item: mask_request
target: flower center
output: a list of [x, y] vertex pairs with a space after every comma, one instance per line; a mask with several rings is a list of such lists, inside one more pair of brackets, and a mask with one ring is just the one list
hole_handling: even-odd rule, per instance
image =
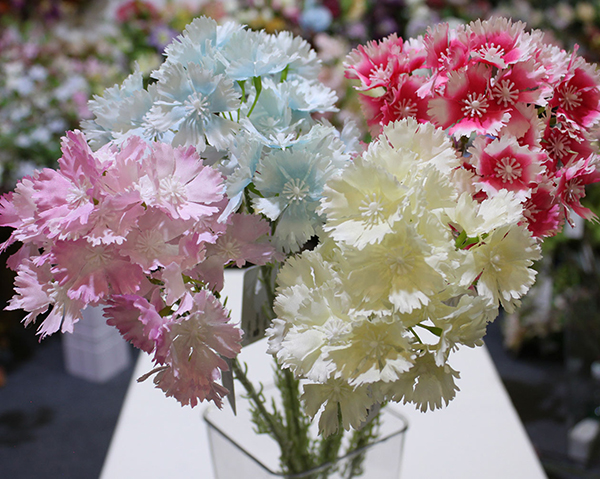
[[415, 261], [414, 255], [407, 251], [405, 251], [405, 248], [396, 248], [395, 250], [387, 254], [385, 260], [386, 263], [394, 275], [407, 275], [413, 270]]
[[202, 117], [206, 117], [210, 112], [209, 107], [209, 103], [208, 99], [198, 92], [194, 92], [189, 98], [186, 102], [189, 108], [199, 116]]
[[450, 69], [450, 67], [452, 63], [452, 55], [450, 49], [451, 48], [448, 48], [442, 52], [440, 52], [438, 59], [438, 64], [440, 65], [440, 69]]
[[563, 195], [566, 203], [568, 204], [577, 202], [581, 198], [585, 195], [585, 187], [582, 183], [581, 179], [572, 179], [567, 182], [565, 186], [565, 191]]
[[481, 46], [477, 53], [483, 60], [487, 61], [494, 62], [502, 58], [505, 53], [504, 49], [500, 46], [494, 44], [493, 42], [491, 43], [486, 42], [485, 44]]
[[398, 118], [399, 119], [403, 119], [416, 116], [418, 109], [416, 104], [413, 100], [409, 99], [404, 99], [393, 108]]
[[364, 222], [370, 225], [378, 224], [382, 222], [384, 218], [383, 211], [384, 209], [379, 200], [376, 193], [373, 193], [371, 197], [367, 197], [366, 199], [362, 201], [360, 206], [358, 207]]
[[217, 248], [220, 254], [229, 260], [233, 260], [239, 258], [240, 256], [241, 249], [240, 245], [238, 241], [234, 239], [228, 239], [228, 240], [218, 243]]
[[501, 178], [503, 182], [507, 182], [511, 184], [520, 177], [522, 173], [522, 169], [521, 165], [517, 162], [515, 158], [511, 157], [503, 157], [495, 168], [496, 175]]
[[350, 325], [339, 318], [334, 317], [328, 320], [323, 326], [323, 331], [325, 334], [330, 345], [336, 344], [343, 341], [348, 335], [352, 329]]
[[384, 69], [382, 66], [378, 66], [377, 68], [373, 70], [369, 76], [370, 83], [382, 83], [386, 84], [389, 83], [390, 75], [390, 69], [386, 66]]
[[147, 258], [157, 258], [164, 250], [165, 243], [164, 242], [163, 237], [159, 231], [154, 229], [141, 231], [136, 243], [136, 251], [138, 251]]
[[548, 151], [555, 157], [560, 160], [567, 154], [568, 150], [568, 146], [563, 137], [559, 134], [554, 134], [548, 138], [548, 145], [546, 149]]
[[185, 190], [185, 186], [172, 176], [161, 179], [159, 185], [159, 191], [160, 197], [164, 199], [173, 204], [179, 204], [184, 203], [187, 199], [187, 195]]
[[298, 179], [290, 179], [284, 186], [282, 191], [283, 195], [287, 198], [289, 202], [294, 203], [300, 203], [308, 195], [309, 189], [304, 180]]
[[519, 96], [519, 92], [515, 88], [515, 84], [511, 81], [507, 79], [503, 79], [497, 84], [493, 88], [492, 93], [505, 108], [509, 105], [513, 105], [517, 100]]
[[93, 247], [89, 245], [88, 250], [89, 254], [88, 259], [88, 263], [93, 266], [103, 266], [108, 264], [112, 258], [112, 256], [104, 247], [100, 246]]
[[534, 203], [530, 201], [526, 205], [523, 213], [526, 218], [531, 221], [535, 221], [536, 216], [541, 212], [541, 209], [537, 207]]
[[466, 99], [462, 100], [465, 105], [461, 110], [468, 116], [473, 117], [477, 117], [481, 118], [487, 111], [489, 104], [484, 94], [469, 93]]
[[490, 261], [489, 262], [492, 268], [498, 272], [502, 271], [503, 259], [500, 254], [494, 254], [494, 255], [490, 257]]
[[76, 208], [80, 207], [90, 202], [87, 192], [88, 186], [84, 185], [74, 184], [69, 190], [65, 198], [71, 207]]
[[580, 93], [575, 86], [570, 85], [563, 87], [561, 94], [561, 106], [565, 109], [563, 110], [569, 111], [578, 108], [582, 102]]

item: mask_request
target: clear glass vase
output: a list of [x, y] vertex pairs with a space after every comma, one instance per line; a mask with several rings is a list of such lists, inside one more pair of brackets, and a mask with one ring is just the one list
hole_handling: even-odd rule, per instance
[[301, 473], [289, 474], [282, 473], [279, 462], [280, 454], [278, 443], [266, 434], [256, 434], [252, 421], [248, 400], [242, 397], [237, 399], [237, 416], [227, 405], [221, 410], [210, 406], [204, 413], [204, 418], [207, 424], [214, 471], [216, 479], [271, 479], [275, 478], [314, 479], [399, 479], [404, 439], [408, 424], [405, 418], [390, 408], [384, 408], [380, 414], [380, 424], [378, 436], [363, 447], [346, 452], [334, 461]]

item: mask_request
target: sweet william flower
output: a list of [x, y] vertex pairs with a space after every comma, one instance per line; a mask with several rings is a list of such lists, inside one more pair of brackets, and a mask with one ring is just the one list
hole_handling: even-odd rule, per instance
[[441, 408], [446, 405], [455, 397], [456, 393], [459, 389], [455, 382], [460, 376], [459, 372], [455, 370], [448, 364], [439, 367], [435, 362], [433, 354], [427, 352], [416, 360], [413, 368], [407, 373], [405, 381], [410, 384], [411, 380], [413, 381], [412, 390], [404, 391], [400, 389], [399, 396], [404, 397], [404, 402], [411, 402], [417, 405], [421, 412], [431, 411]]
[[174, 219], [165, 211], [157, 208], [149, 207], [138, 219], [136, 227], [129, 232], [126, 242], [122, 246], [122, 253], [130, 258], [133, 263], [137, 264], [148, 274], [173, 262], [177, 262], [183, 265], [194, 264], [204, 258], [205, 243], [211, 243], [216, 241], [217, 235], [211, 232], [204, 232], [202, 239], [193, 250], [189, 248], [183, 249], [184, 234], [189, 233], [195, 229], [194, 220], [183, 221], [179, 218]]
[[60, 330], [64, 332], [72, 332], [74, 324], [81, 319], [81, 312], [87, 303], [69, 298], [67, 289], [61, 286], [54, 280], [48, 264], [36, 265], [34, 260], [28, 258], [21, 262], [17, 270], [15, 281], [15, 294], [5, 309], [11, 310], [22, 309], [28, 313], [23, 319], [25, 326], [35, 323], [39, 315], [47, 313], [37, 331], [41, 339]]
[[134, 191], [129, 192], [112, 196], [103, 196], [101, 200], [96, 200], [98, 203], [89, 217], [89, 229], [86, 235], [88, 241], [94, 245], [115, 243], [122, 244], [126, 239], [131, 230], [134, 228], [139, 218], [144, 212], [144, 208], [141, 202], [139, 193]]
[[263, 31], [240, 30], [234, 33], [224, 49], [223, 54], [228, 63], [226, 70], [228, 77], [234, 80], [241, 81], [258, 77], [279, 73], [291, 62], [287, 52], [278, 47], [277, 37], [268, 35]]
[[550, 188], [546, 185], [542, 184], [532, 192], [531, 196], [524, 205], [524, 215], [527, 220], [527, 227], [532, 233], [534, 237], [539, 238], [555, 236], [562, 226], [561, 208], [559, 204], [554, 201], [554, 197]]
[[[381, 97], [384, 103], [380, 108], [381, 112], [381, 118], [375, 116], [373, 120], [385, 125], [396, 120], [401, 120], [407, 118], [414, 118], [421, 122], [425, 122], [429, 120], [428, 109], [428, 98], [423, 98], [419, 93], [425, 82], [424, 77], [403, 75], [399, 77], [397, 85], [392, 87], [389, 91], [388, 95]], [[365, 101], [373, 100], [364, 98]]]
[[283, 94], [289, 98], [288, 102], [289, 106], [293, 111], [304, 112], [317, 112], [321, 113], [338, 111], [335, 105], [337, 100], [337, 96], [333, 90], [323, 86], [320, 82], [314, 80], [310, 81], [292, 79], [284, 84], [283, 89]]
[[367, 417], [369, 409], [373, 406], [374, 402], [366, 386], [353, 387], [340, 380], [332, 379], [324, 383], [314, 384], [307, 384], [303, 386], [304, 392], [302, 396], [305, 404], [307, 414], [314, 417], [324, 405], [319, 418], [319, 433], [326, 437], [337, 432], [339, 426], [338, 411], [341, 411], [342, 427], [347, 431], [350, 427], [358, 428]]
[[264, 145], [256, 135], [246, 130], [241, 130], [233, 141], [230, 147], [229, 154], [231, 165], [231, 171], [226, 176], [226, 192], [229, 202], [223, 213], [227, 216], [238, 209], [243, 202], [244, 190], [252, 181], [260, 158], [262, 154]]
[[198, 402], [206, 399], [214, 401], [219, 407], [227, 390], [216, 382], [220, 377], [220, 372], [228, 369], [222, 357], [233, 358], [240, 352], [241, 330], [228, 322], [228, 314], [220, 302], [209, 291], [202, 291], [194, 295], [192, 307], [182, 316], [176, 314], [166, 326], [165, 339], [161, 348], [157, 349], [155, 355], [157, 362], [167, 367], [158, 371], [154, 379], [155, 384], [165, 392], [167, 396], [174, 396], [181, 404], [195, 406]]
[[102, 167], [99, 161], [94, 156], [83, 135], [79, 132], [68, 132], [62, 143], [62, 150], [63, 156], [59, 160], [60, 170], [44, 169], [37, 177], [34, 188], [36, 192], [32, 195], [37, 207], [38, 226], [49, 238], [74, 239], [86, 232], [88, 219], [94, 208], [93, 190], [102, 173]]
[[473, 265], [469, 274], [462, 278], [469, 283], [477, 278], [476, 287], [479, 294], [489, 299], [494, 303], [500, 302], [506, 311], [512, 312], [519, 303], [519, 299], [525, 294], [534, 283], [536, 272], [530, 268], [534, 261], [540, 259], [540, 247], [529, 231], [522, 225], [511, 225], [496, 229], [480, 244], [470, 250], [473, 256]]
[[343, 174], [333, 178], [328, 183], [324, 190], [321, 202], [321, 211], [327, 215], [327, 224], [324, 229], [333, 239], [347, 243], [361, 249], [368, 244], [372, 244], [381, 241], [385, 235], [391, 232], [394, 224], [400, 217], [401, 211], [409, 189], [398, 182], [395, 176], [390, 174], [374, 162], [366, 161], [359, 157], [344, 170]]
[[278, 273], [279, 282], [282, 288], [288, 288], [301, 287], [311, 289], [318, 289], [324, 284], [331, 281], [338, 281], [339, 279], [331, 264], [325, 256], [327, 255], [326, 249], [328, 245], [323, 242], [313, 250], [305, 250], [299, 255], [289, 257], [283, 264]]
[[450, 72], [442, 95], [430, 99], [428, 114], [434, 124], [449, 131], [454, 137], [469, 136], [474, 132], [483, 134], [487, 133], [494, 134], [508, 121], [509, 115], [505, 114], [504, 108], [500, 107], [494, 102], [490, 92], [491, 71], [484, 63], [479, 63], [469, 68]]
[[[276, 306], [278, 317], [286, 322], [285, 333], [277, 353], [277, 358], [297, 375], [316, 381], [324, 381], [337, 370], [332, 363], [330, 354], [332, 349], [351, 343], [352, 319], [348, 312], [351, 307], [350, 298], [333, 283], [324, 283], [321, 287], [310, 290], [300, 287], [294, 288], [292, 294], [285, 294], [281, 296]], [[276, 340], [278, 332], [273, 332], [272, 340]]]
[[141, 178], [139, 187], [146, 205], [155, 207], [165, 210], [172, 218], [186, 220], [192, 219], [197, 221], [203, 218], [215, 215], [219, 210], [219, 202], [224, 198], [224, 180], [221, 174], [213, 168], [204, 166], [194, 147], [186, 147], [174, 148], [167, 144], [161, 143], [154, 143], [149, 157], [145, 159], [144, 166], [146, 177]]
[[[392, 148], [399, 151], [412, 153], [412, 156], [405, 154], [400, 157], [406, 161], [394, 161], [393, 156], [385, 156], [379, 161], [384, 161], [385, 167], [397, 177], [405, 180], [411, 178], [406, 169], [409, 164], [419, 172], [431, 166], [446, 176], [459, 167], [460, 162], [448, 138], [440, 128], [436, 128], [432, 123], [419, 123], [413, 118], [407, 118], [387, 125], [383, 129], [383, 136], [378, 143], [383, 143], [384, 137]], [[369, 157], [368, 150], [365, 157]], [[375, 149], [375, 155], [379, 154]]]
[[177, 63], [168, 63], [164, 68], [156, 85], [157, 99], [146, 116], [146, 121], [158, 132], [170, 131], [174, 133], [172, 141], [174, 145], [194, 146], [200, 151], [204, 150], [207, 144], [219, 149], [225, 149], [237, 128], [237, 123], [221, 115], [223, 113], [235, 113], [240, 104], [240, 94], [234, 88], [232, 80], [224, 75], [215, 75], [213, 71], [195, 63], [184, 65]]
[[16, 185], [15, 190], [0, 197], [0, 226], [13, 228], [10, 237], [5, 242], [0, 245], [0, 251], [4, 251], [9, 246], [17, 241], [24, 243], [36, 245], [41, 247], [45, 241], [45, 236], [37, 225], [37, 207], [33, 197], [35, 192], [34, 187], [37, 174], [36, 172], [33, 177], [25, 177]]
[[471, 194], [465, 192], [460, 195], [454, 208], [447, 208], [446, 211], [450, 220], [470, 238], [482, 237], [497, 228], [516, 224], [523, 220], [523, 207], [522, 200], [513, 192], [506, 190], [500, 190], [497, 194], [489, 197], [479, 202], [474, 199]]
[[206, 244], [206, 255], [193, 269], [193, 275], [213, 288], [218, 291], [222, 289], [224, 282], [224, 267], [234, 265], [242, 267], [248, 264], [263, 265], [281, 258], [270, 240], [270, 227], [267, 221], [256, 215], [236, 213], [231, 215], [224, 231], [212, 242]]
[[444, 176], [450, 174], [458, 165], [458, 160], [450, 144], [441, 131], [428, 124], [419, 124], [412, 118], [395, 122], [384, 127], [382, 135], [369, 145], [368, 149], [338, 176], [331, 179], [324, 190], [320, 211], [328, 217], [324, 229], [334, 240], [343, 242], [359, 249], [383, 241], [386, 235], [393, 232], [394, 224], [409, 217], [425, 202], [430, 209], [453, 206], [455, 191]]
[[592, 66], [580, 59], [576, 59], [571, 69], [565, 80], [555, 89], [555, 93], [550, 103], [551, 106], [557, 108], [559, 112], [563, 113], [578, 124], [588, 128], [596, 124], [600, 118], [600, 88], [599, 90], [600, 77], [595, 66]]
[[423, 40], [426, 54], [425, 66], [434, 70], [441, 72], [444, 78], [450, 71], [457, 70], [467, 65], [469, 58], [469, 53], [464, 24], [460, 25], [455, 29], [450, 29], [449, 23], [442, 23], [429, 28]]
[[320, 61], [317, 54], [306, 40], [287, 31], [280, 31], [276, 36], [275, 40], [278, 46], [284, 53], [287, 57], [289, 62], [286, 66], [289, 75], [293, 76], [297, 75], [307, 79], [316, 79], [320, 72]]
[[393, 232], [385, 236], [381, 242], [366, 246], [361, 250], [347, 250], [346, 255], [349, 267], [347, 285], [350, 290], [361, 291], [363, 298], [362, 303], [364, 308], [377, 310], [390, 309], [402, 313], [407, 313], [428, 304], [430, 295], [445, 286], [442, 274], [429, 264], [429, 258], [433, 253], [433, 249], [415, 230], [413, 226], [399, 221], [394, 227]]
[[551, 89], [546, 81], [546, 71], [543, 67], [542, 64], [531, 58], [512, 65], [508, 68], [499, 71], [492, 79], [492, 96], [494, 101], [500, 106], [510, 111], [519, 104], [532, 104], [543, 106], [547, 104], [548, 99], [551, 95]]
[[108, 324], [117, 328], [123, 337], [137, 348], [148, 353], [152, 353], [156, 348], [162, 346], [163, 339], [162, 337], [165, 331], [165, 325], [167, 321], [161, 317], [157, 310], [155, 305], [150, 302], [144, 297], [136, 295], [113, 295], [104, 310], [104, 315], [107, 319]]
[[255, 184], [262, 196], [254, 199], [253, 204], [257, 211], [273, 221], [278, 220], [274, 236], [276, 245], [285, 251], [295, 251], [317, 233], [317, 229], [322, 223], [317, 211], [324, 184], [331, 177], [349, 160], [349, 155], [344, 152], [344, 145], [332, 132], [331, 128], [315, 126], [309, 141], [300, 142], [285, 150], [274, 150], [259, 162]]
[[489, 193], [496, 193], [503, 189], [528, 195], [531, 187], [535, 185], [544, 171], [543, 163], [544, 155], [540, 152], [519, 145], [516, 138], [506, 135], [491, 141], [483, 137], [478, 137], [470, 151], [472, 155], [470, 162], [475, 166], [476, 172], [480, 177], [481, 187]]
[[234, 263], [238, 267], [243, 267], [247, 262], [256, 265], [263, 265], [270, 261], [275, 256], [275, 249], [269, 241], [270, 231], [270, 227], [267, 221], [256, 215], [238, 214], [233, 214], [230, 218], [230, 222], [225, 233], [219, 236], [215, 243], [207, 247], [207, 254], [211, 256], [216, 256], [221, 257], [224, 265]]
[[[195, 63], [204, 64], [215, 56], [215, 51], [221, 50], [230, 40], [233, 34], [243, 29], [241, 25], [230, 22], [220, 25], [213, 19], [208, 17], [199, 17], [194, 19], [191, 23], [187, 25], [182, 34], [175, 38], [165, 49], [165, 55], [168, 62], [184, 64]], [[214, 71], [217, 75], [224, 72], [225, 64], [219, 65], [216, 61], [213, 65]]]
[[113, 141], [121, 142], [132, 136], [141, 136], [154, 141], [152, 133], [146, 134], [147, 128], [144, 118], [150, 109], [155, 98], [155, 91], [153, 87], [145, 90], [143, 86], [143, 74], [138, 69], [125, 79], [122, 84], [106, 89], [101, 96], [96, 94], [89, 103], [90, 112], [94, 115], [93, 119], [82, 121], [82, 128], [92, 147], [97, 149]]
[[430, 308], [429, 318], [433, 324], [441, 330], [440, 340], [435, 347], [429, 346], [431, 351], [435, 356], [436, 365], [442, 367], [447, 363], [450, 353], [456, 350], [463, 345], [471, 348], [484, 345], [483, 338], [486, 333], [487, 325], [494, 320], [498, 313], [498, 309], [494, 307], [490, 308], [488, 299], [481, 296], [465, 294], [451, 304], [447, 304], [442, 301], [436, 302], [434, 307]]
[[588, 138], [571, 122], [562, 114], [557, 114], [557, 123], [554, 127], [549, 126], [545, 128], [541, 141], [541, 145], [548, 157], [545, 165], [549, 172], [554, 174], [567, 164], [577, 160], [587, 158], [595, 152], [594, 148]]
[[360, 90], [369, 90], [381, 87], [386, 87], [395, 80], [398, 75], [415, 71], [421, 67], [426, 59], [420, 41], [413, 39], [407, 42], [393, 34], [377, 42], [372, 40], [365, 45], [360, 45], [349, 54], [345, 62], [347, 78], [359, 79], [361, 83]]
[[400, 320], [373, 317], [368, 319], [356, 320], [351, 323], [351, 328], [348, 339], [332, 346], [328, 355], [335, 366], [336, 376], [343, 378], [353, 385], [359, 385], [380, 382], [393, 382], [412, 367], [414, 354], [412, 350], [411, 336]]
[[500, 68], [504, 68], [508, 65], [516, 62], [529, 55], [532, 47], [530, 36], [525, 33], [525, 24], [521, 22], [513, 22], [509, 19], [500, 17], [487, 20], [477, 20], [469, 24], [467, 28], [468, 44], [472, 60]]
[[69, 298], [83, 301], [84, 304], [95, 303], [108, 298], [109, 294], [131, 294], [137, 292], [145, 278], [141, 268], [137, 265], [132, 265], [127, 257], [123, 256], [116, 245], [105, 245], [93, 246], [83, 238], [72, 241], [57, 241], [52, 250], [52, 260], [56, 265], [51, 269], [60, 286], [67, 288]]
[[563, 206], [570, 208], [577, 214], [583, 218], [590, 220], [597, 220], [596, 214], [589, 209], [582, 206], [580, 201], [585, 195], [585, 186], [600, 181], [600, 173], [596, 170], [597, 156], [591, 156], [586, 159], [582, 159], [568, 165], [557, 174], [559, 181], [557, 188], [557, 194]]
[[[205, 376], [198, 375], [195, 371], [191, 371], [186, 368], [180, 370], [176, 370], [171, 366], [158, 367], [153, 380], [154, 384], [165, 393], [165, 396], [175, 398], [181, 405], [195, 407], [199, 401], [211, 401], [218, 407], [222, 407], [223, 399], [229, 393], [228, 389], [217, 382], [220, 378], [220, 373], [214, 368], [211, 375]], [[225, 368], [226, 363], [222, 360], [216, 363]]]

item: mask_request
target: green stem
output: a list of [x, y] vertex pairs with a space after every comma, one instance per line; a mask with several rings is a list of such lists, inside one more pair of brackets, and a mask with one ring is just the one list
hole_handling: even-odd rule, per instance
[[242, 385], [246, 391], [250, 400], [254, 403], [256, 409], [269, 429], [269, 433], [276, 441], [283, 452], [288, 446], [283, 429], [281, 424], [278, 424], [272, 414], [268, 412], [263, 402], [251, 381], [250, 381], [241, 367], [237, 358], [232, 361], [232, 369], [236, 378]]
[[280, 80], [281, 82], [285, 82], [287, 79], [288, 74], [289, 70], [289, 63], [282, 72], [281, 74], [281, 78]]
[[[278, 443], [281, 453], [281, 463], [286, 472], [291, 473], [297, 473], [302, 472], [308, 469], [307, 464], [310, 464], [310, 456], [305, 453], [309, 448], [301, 449], [298, 444], [298, 435], [294, 435], [293, 430], [290, 426], [291, 422], [285, 425], [279, 415], [270, 413], [265, 406], [265, 402], [260, 392], [258, 392], [241, 367], [237, 359], [232, 360], [232, 369], [236, 379], [242, 384], [260, 419], [260, 423], [254, 421], [261, 431], [267, 433]], [[288, 397], [298, 396], [297, 389], [289, 392]], [[285, 404], [286, 416], [288, 412]], [[285, 392], [280, 388], [282, 394]]]
[[249, 117], [253, 111], [258, 101], [260, 94], [262, 90], [262, 81], [260, 76], [258, 77], [253, 77], [252, 80], [253, 86], [255, 87], [256, 93], [254, 101], [247, 115]]
[[[344, 435], [340, 408], [338, 411], [338, 432], [326, 438], [310, 439], [311, 420], [304, 412], [300, 397], [300, 382], [289, 369], [283, 369], [277, 366], [275, 373], [275, 384], [280, 395], [281, 403], [277, 403], [273, 398], [271, 407], [267, 408], [267, 401], [261, 390], [257, 391], [236, 358], [231, 365], [234, 375], [244, 388], [251, 403], [253, 420], [258, 432], [269, 434], [277, 443], [281, 451], [280, 462], [284, 474], [297, 474], [327, 463], [333, 462], [339, 457]], [[263, 308], [267, 317], [274, 318], [273, 304], [275, 297], [275, 286], [273, 280], [273, 265], [269, 264], [261, 266], [259, 279], [262, 283], [267, 297]], [[352, 437], [349, 451], [364, 445], [373, 437], [376, 422], [365, 425], [363, 429], [355, 432]], [[358, 454], [344, 469], [344, 477], [354, 477], [362, 472], [364, 454]], [[329, 466], [310, 475], [310, 479], [326, 479], [334, 471]], [[411, 327], [414, 336], [418, 337]]]
[[[379, 428], [382, 421], [379, 412], [369, 423], [365, 425], [360, 430], [355, 430], [350, 441], [349, 450], [350, 451], [356, 450], [364, 447], [377, 437], [379, 433]], [[347, 478], [360, 477], [363, 473], [363, 463], [366, 455], [366, 451], [363, 451], [352, 458], [350, 462]]]
[[291, 371], [278, 369], [278, 377], [277, 386], [281, 393], [285, 415], [287, 436], [292, 449], [286, 453], [293, 456], [293, 461], [289, 459], [286, 461], [289, 465], [293, 462], [294, 466], [299, 468], [294, 472], [299, 472], [308, 470], [315, 465], [311, 456], [309, 432], [310, 423], [307, 418], [303, 413], [299, 398], [300, 394], [300, 384]]
[[442, 328], [431, 326], [426, 325], [419, 323], [415, 326], [418, 326], [426, 330], [439, 337], [441, 336], [443, 332]]
[[272, 319], [276, 316], [272, 309], [276, 296], [274, 287], [272, 279], [273, 271], [273, 264], [266, 264], [261, 266], [261, 273], [262, 277], [261, 280], [266, 292], [267, 296], [267, 304], [269, 305], [270, 313], [269, 318]]
[[418, 342], [422, 344], [423, 343], [419, 336], [418, 335], [414, 330], [412, 327], [407, 329], [414, 335]]

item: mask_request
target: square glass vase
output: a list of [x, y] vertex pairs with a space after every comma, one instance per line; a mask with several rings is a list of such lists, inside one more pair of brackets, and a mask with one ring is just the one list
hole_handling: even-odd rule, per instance
[[326, 463], [301, 473], [287, 474], [281, 471], [279, 446], [276, 441], [266, 434], [258, 434], [252, 422], [248, 399], [238, 396], [236, 416], [227, 403], [222, 410], [210, 405], [203, 414], [207, 427], [215, 479], [271, 479], [275, 478], [306, 479], [396, 479], [400, 478], [403, 448], [408, 423], [402, 415], [387, 406], [381, 410], [379, 432], [377, 436], [364, 446], [354, 450], [346, 451], [346, 444], [342, 443], [342, 454], [334, 461]]

